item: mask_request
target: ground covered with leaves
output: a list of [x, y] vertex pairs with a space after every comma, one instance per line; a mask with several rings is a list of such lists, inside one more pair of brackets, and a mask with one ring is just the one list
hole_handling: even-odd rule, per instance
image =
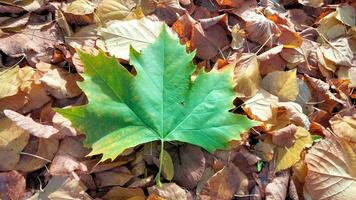
[[207, 199], [218, 200], [241, 199], [294, 199], [320, 199], [343, 200], [356, 197], [356, 107], [356, 2], [349, 0], [113, 0], [92, 1], [86, 0], [62, 1], [30, 0], [21, 1], [0, 0], [0, 199], [20, 200], [25, 199], [88, 199], [118, 200]]

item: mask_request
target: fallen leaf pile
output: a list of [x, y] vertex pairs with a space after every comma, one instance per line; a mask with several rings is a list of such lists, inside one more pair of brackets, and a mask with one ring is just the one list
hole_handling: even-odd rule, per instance
[[[356, 193], [356, 2], [352, 0], [185, 0], [86, 0], [52, 1], [33, 0], [19, 1], [0, 0], [0, 199], [20, 200], [25, 199], [97, 199], [110, 200], [217, 199], [221, 200], [238, 199], [294, 199], [324, 199], [337, 200], [352, 199]], [[197, 145], [209, 140], [201, 147], [177, 141], [181, 134], [165, 143], [164, 151], [160, 150], [159, 135], [144, 142], [136, 141], [128, 148], [120, 143], [126, 141], [104, 137], [108, 130], [122, 129], [119, 124], [127, 124], [130, 117], [115, 118], [118, 113], [129, 116], [126, 111], [115, 112], [110, 103], [115, 101], [107, 96], [101, 97], [101, 88], [93, 83], [88, 90], [81, 89], [87, 80], [91, 65], [95, 62], [101, 67], [99, 72], [108, 75], [118, 73], [116, 83], [121, 85], [107, 85], [124, 90], [138, 90], [137, 94], [127, 101], [133, 106], [137, 97], [147, 102], [154, 102], [154, 90], [149, 81], [135, 88], [118, 69], [128, 74], [140, 74], [143, 66], [154, 67], [158, 65], [154, 59], [145, 58], [145, 53], [159, 37], [163, 24], [167, 24], [167, 32], [179, 38], [182, 52], [171, 55], [169, 62], [181, 64], [171, 73], [178, 80], [184, 73], [185, 60], [180, 55], [186, 47], [187, 55], [195, 55], [192, 62], [198, 67], [192, 76], [185, 79], [197, 80], [202, 73], [213, 76], [215, 72], [230, 69], [233, 73], [232, 83], [222, 80], [216, 82], [208, 81], [201, 86], [209, 90], [227, 85], [234, 90], [233, 98], [218, 99], [215, 105], [231, 105], [227, 112], [212, 115], [208, 118], [192, 117], [186, 127], [201, 127], [206, 122], [214, 124], [214, 120], [229, 121], [226, 116], [228, 111], [258, 122], [255, 126], [239, 135], [231, 129], [218, 127], [209, 127], [237, 140], [229, 141], [229, 149], [207, 152], [224, 147], [208, 131], [194, 138]], [[81, 127], [58, 109], [65, 110], [90, 106], [93, 98], [103, 104], [93, 108], [101, 117], [86, 116], [85, 125], [93, 127], [107, 123], [107, 129], [93, 133]], [[116, 151], [112, 155], [106, 152], [89, 153], [110, 143], [115, 144]], [[212, 104], [208, 104], [193, 116], [212, 114]], [[162, 165], [162, 186], [155, 185], [155, 175]], [[194, 85], [184, 86], [179, 80], [168, 83], [170, 90]], [[109, 64], [94, 59], [114, 55]], [[171, 115], [177, 115], [174, 105], [170, 103]], [[160, 77], [159, 70], [155, 68], [152, 77]], [[103, 115], [120, 121], [104, 121]], [[179, 106], [189, 106], [189, 101], [180, 101]], [[94, 138], [101, 138], [99, 146], [94, 144]], [[142, 134], [138, 131], [137, 138], [145, 140]], [[154, 112], [146, 120], [156, 119]], [[162, 151], [165, 159], [160, 161], [159, 155]], [[93, 82], [100, 82], [97, 77], [92, 77]], [[91, 63], [83, 57], [93, 58]], [[155, 50], [158, 57], [161, 51]], [[152, 108], [159, 105], [152, 103]]]

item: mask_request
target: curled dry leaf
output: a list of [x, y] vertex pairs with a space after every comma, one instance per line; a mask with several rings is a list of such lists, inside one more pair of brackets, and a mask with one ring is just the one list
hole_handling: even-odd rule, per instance
[[20, 127], [26, 131], [34, 136], [41, 138], [48, 138], [58, 133], [58, 129], [54, 128], [53, 126], [45, 125], [35, 122], [32, 118], [24, 116], [14, 111], [10, 110], [4, 110], [4, 114], [19, 127]]
[[309, 132], [303, 128], [299, 127], [297, 127], [297, 131], [295, 135], [296, 140], [294, 144], [289, 148], [285, 147], [278, 147], [276, 151], [276, 166], [275, 171], [277, 172], [282, 170], [287, 169], [292, 166], [297, 162], [300, 160], [300, 155], [303, 150], [308, 147], [310, 147], [313, 141], [311, 137]]
[[163, 197], [163, 199], [170, 200], [185, 200], [187, 199], [187, 195], [186, 191], [174, 183], [164, 183], [166, 184], [162, 184], [162, 187], [154, 186], [148, 188], [148, 193], [151, 195], [155, 194], [161, 197]]
[[285, 71], [287, 72], [280, 71], [272, 72], [267, 75], [262, 81], [262, 86], [264, 89], [277, 96], [283, 101], [292, 101], [296, 100], [297, 96], [298, 96], [299, 90], [296, 74], [296, 70]]
[[355, 171], [356, 143], [349, 142], [342, 140], [338, 140], [334, 138], [329, 138], [323, 140], [312, 147], [306, 156], [306, 161], [308, 168], [307, 176], [305, 182], [305, 186], [312, 199], [322, 199], [343, 200], [356, 195], [356, 176]]
[[0, 171], [6, 171], [10, 170], [15, 169], [16, 166], [20, 159], [20, 154], [27, 144], [29, 139], [29, 134], [7, 118], [0, 118], [0, 159], [1, 159], [0, 166]]
[[7, 200], [17, 200], [24, 199], [26, 190], [26, 181], [23, 175], [22, 175], [16, 171], [11, 171], [7, 172], [4, 172], [0, 173], [0, 199]]

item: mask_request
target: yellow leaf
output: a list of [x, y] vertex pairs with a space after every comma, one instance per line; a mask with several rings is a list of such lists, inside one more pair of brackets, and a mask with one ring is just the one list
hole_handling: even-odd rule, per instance
[[282, 170], [287, 169], [292, 166], [297, 162], [300, 160], [300, 155], [304, 148], [309, 147], [310, 147], [313, 141], [311, 137], [309, 132], [303, 128], [299, 127], [297, 127], [296, 138], [296, 140], [294, 144], [289, 148], [282, 148], [278, 147], [275, 153], [277, 153], [276, 164], [275, 172], [281, 171]]
[[272, 118], [273, 115], [272, 110], [272, 106], [278, 103], [278, 97], [275, 96], [264, 90], [259, 90], [253, 98], [251, 98], [245, 102], [243, 108], [244, 110], [251, 118], [263, 121], [267, 121]]
[[259, 66], [256, 55], [254, 54], [242, 54], [242, 55], [234, 65], [236, 65], [235, 69], [234, 70], [234, 82], [235, 86], [234, 89], [236, 92], [238, 97], [242, 98], [247, 97], [251, 97], [255, 95], [260, 87], [261, 78], [259, 70]]
[[15, 95], [18, 91], [18, 89], [20, 85], [20, 79], [19, 81], [17, 74], [18, 76], [19, 66], [0, 72], [0, 80], [1, 84], [0, 91], [0, 99], [5, 97]]
[[296, 74], [296, 70], [294, 69], [295, 70], [285, 71], [287, 72], [281, 71], [277, 71], [269, 73], [262, 81], [262, 87], [266, 90], [270, 92], [272, 94], [277, 96], [283, 101], [292, 101], [296, 100], [297, 96], [298, 96], [299, 90]]
[[170, 155], [167, 151], [164, 150], [163, 153], [164, 154], [163, 159], [163, 164], [162, 173], [165, 178], [170, 181], [173, 179], [174, 175], [174, 168], [172, 159]]

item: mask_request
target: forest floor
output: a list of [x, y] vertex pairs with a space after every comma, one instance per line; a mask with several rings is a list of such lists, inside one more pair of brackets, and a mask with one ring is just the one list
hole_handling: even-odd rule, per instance
[[[308, 200], [315, 199], [346, 200], [356, 196], [356, 4], [353, 0], [131, 0], [77, 0], [71, 1], [23, 0], [18, 1], [0, 0], [0, 199], [18, 200], [25, 199], [90, 199], [119, 200], [206, 199], [219, 200], [242, 199]], [[101, 159], [101, 152], [88, 155], [91, 151], [91, 145], [82, 145], [91, 130], [82, 129], [57, 112], [56, 108], [83, 106], [91, 102], [90, 91], [94, 92], [93, 97], [102, 95], [103, 85], [94, 85], [92, 90], [77, 82], [90, 82], [89, 61], [85, 61], [78, 51], [95, 56], [99, 51], [112, 56], [134, 75], [138, 70], [130, 64], [130, 46], [139, 51], [154, 43], [164, 22], [169, 30], [189, 52], [195, 51], [193, 62], [198, 70], [206, 70], [207, 74], [232, 67], [233, 73], [232, 86], [235, 100], [227, 103], [232, 105], [226, 111], [259, 122], [255, 127], [225, 133], [230, 138], [241, 138], [229, 142], [228, 150], [217, 150], [211, 153], [198, 146], [180, 142], [167, 142], [165, 146], [161, 180], [162, 185], [158, 186], [155, 178], [160, 166], [160, 142], [151, 142], [126, 149], [112, 160]], [[88, 122], [90, 116], [84, 116], [88, 127], [101, 126], [106, 119]], [[202, 138], [194, 138], [195, 142], [204, 139], [206, 132], [201, 131]], [[149, 85], [141, 84], [143, 90]], [[120, 144], [119, 140], [110, 142]], [[112, 77], [109, 72], [105, 76]]]

